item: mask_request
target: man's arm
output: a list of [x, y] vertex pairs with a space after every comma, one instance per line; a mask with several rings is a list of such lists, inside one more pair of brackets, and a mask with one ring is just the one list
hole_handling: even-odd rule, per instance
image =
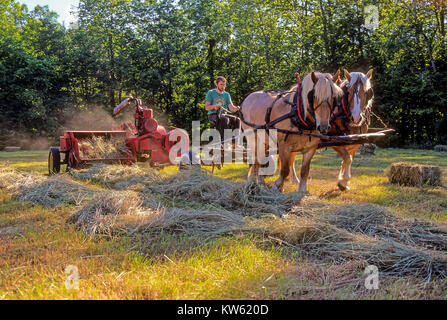
[[215, 109], [220, 109], [221, 107], [221, 105], [220, 104], [212, 105], [211, 104], [209, 101], [206, 101], [205, 104], [205, 110], [208, 111]]
[[234, 113], [235, 112], [236, 112], [241, 109], [240, 108], [239, 106], [235, 106], [233, 105], [231, 97], [229, 93], [227, 93], [226, 98], [229, 111]]

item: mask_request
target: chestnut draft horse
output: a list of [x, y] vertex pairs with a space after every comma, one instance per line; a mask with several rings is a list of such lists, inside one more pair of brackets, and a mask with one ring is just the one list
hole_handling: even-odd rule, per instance
[[[346, 79], [341, 85], [344, 95], [344, 103], [348, 106], [347, 110], [342, 110], [339, 114], [335, 113], [332, 121], [334, 125], [330, 134], [337, 134], [341, 133], [348, 134], [366, 133], [368, 131], [369, 119], [374, 95], [372, 90], [371, 81], [373, 70], [369, 70], [366, 75], [360, 72], [355, 72], [349, 73], [345, 68], [344, 73]], [[332, 147], [342, 158], [342, 162], [337, 185], [342, 192], [349, 189], [348, 183], [351, 178], [351, 166], [354, 155], [360, 145], [356, 144], [357, 145], [337, 146]]]
[[[337, 101], [343, 97], [343, 90], [334, 83], [339, 79], [340, 70], [335, 75], [312, 72], [303, 79], [301, 91], [299, 85], [294, 86], [287, 92], [282, 93], [267, 91], [260, 91], [252, 93], [243, 101], [240, 114], [242, 122], [242, 129], [246, 131], [265, 126], [268, 118], [275, 126], [270, 126], [269, 130], [277, 129], [277, 145], [281, 169], [279, 178], [275, 182], [273, 187], [282, 192], [284, 182], [289, 173], [298, 152], [302, 152], [303, 156], [298, 189], [303, 192], [307, 192], [307, 182], [311, 160], [321, 141], [318, 137], [318, 133], [327, 134], [330, 128], [330, 119]], [[248, 180], [264, 184], [264, 177], [260, 173], [261, 164], [255, 153], [254, 164], [250, 165]], [[303, 112], [298, 112], [298, 116], [290, 118], [286, 115], [293, 115], [293, 108], [297, 109], [298, 104]], [[265, 133], [265, 146], [267, 151], [269, 138]], [[307, 130], [303, 135], [302, 130]], [[301, 95], [297, 96], [299, 91]]]
[[[373, 70], [369, 70], [366, 75], [360, 72], [355, 72], [349, 73], [345, 68], [344, 73], [346, 80], [343, 81], [340, 87], [343, 91], [343, 101], [335, 109], [330, 121], [331, 125], [329, 135], [344, 135], [364, 133], [368, 132], [369, 119], [374, 95], [372, 90], [371, 81]], [[354, 145], [336, 146], [331, 147], [342, 157], [341, 169], [339, 173], [337, 186], [342, 191], [349, 190], [348, 184], [351, 177], [351, 166], [354, 155], [360, 145], [355, 143]], [[298, 179], [295, 169], [294, 162], [292, 162], [292, 167], [287, 180], [291, 179], [293, 183], [297, 183]]]

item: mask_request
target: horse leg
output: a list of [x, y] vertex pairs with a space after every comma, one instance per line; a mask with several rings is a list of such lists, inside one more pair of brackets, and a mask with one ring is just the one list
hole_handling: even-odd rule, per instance
[[282, 150], [279, 154], [279, 161], [281, 166], [280, 175], [278, 179], [274, 182], [273, 188], [281, 192], [283, 191], [283, 187], [285, 179], [289, 175], [290, 167], [289, 160], [290, 162], [290, 152], [286, 151], [287, 150]]
[[340, 171], [339, 173], [337, 187], [342, 191], [349, 190], [349, 185], [348, 187], [349, 180], [351, 177], [350, 168], [352, 161], [352, 157], [349, 152], [347, 147], [345, 146], [340, 146], [332, 148], [341, 156], [342, 160]]
[[307, 180], [309, 175], [311, 159], [312, 159], [316, 151], [316, 148], [312, 149], [311, 149], [303, 154], [302, 164], [300, 174], [300, 180], [298, 192], [307, 192]]
[[351, 173], [351, 166], [353, 161], [354, 155], [357, 150], [360, 146], [361, 145], [352, 145], [346, 147], [349, 158], [348, 156], [349, 161], [346, 164], [344, 172], [343, 179], [346, 183], [345, 187], [346, 187], [347, 190], [349, 190], [349, 185], [348, 187], [349, 181], [352, 178]]
[[297, 152], [294, 152], [290, 154], [291, 157], [289, 161], [290, 165], [290, 169], [289, 174], [286, 178], [285, 181], [288, 182], [290, 181], [298, 186], [300, 182], [298, 178], [296, 173], [295, 162], [295, 158], [297, 154]]
[[250, 164], [249, 166], [249, 170], [247, 179], [249, 183], [257, 181], [256, 180], [256, 178], [254, 172], [254, 164]]

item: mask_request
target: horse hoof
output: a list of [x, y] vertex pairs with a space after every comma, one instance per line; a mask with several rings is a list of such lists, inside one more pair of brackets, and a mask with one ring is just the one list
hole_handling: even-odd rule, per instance
[[341, 191], [346, 191], [350, 189], [349, 186], [345, 185], [347, 186], [342, 185], [339, 181], [337, 185], [338, 187]]

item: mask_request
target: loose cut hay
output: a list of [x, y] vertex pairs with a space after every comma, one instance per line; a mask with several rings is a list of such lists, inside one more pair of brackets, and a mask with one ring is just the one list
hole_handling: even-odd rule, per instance
[[88, 139], [83, 139], [79, 141], [79, 150], [81, 158], [93, 159], [98, 158], [102, 158], [106, 159], [127, 157], [132, 154], [129, 148], [126, 144], [122, 139], [107, 139], [101, 136], [95, 136]]
[[429, 279], [432, 275], [447, 276], [447, 255], [443, 252], [421, 249], [408, 246], [392, 240], [373, 238], [363, 234], [355, 234], [331, 224], [320, 217], [299, 217], [292, 215], [288, 215], [281, 218], [272, 216], [268, 219], [253, 220], [249, 228], [250, 232], [260, 234], [273, 240], [281, 245], [284, 245], [300, 252], [305, 255], [313, 256], [325, 261], [330, 260], [338, 262], [343, 262], [347, 260], [364, 260], [379, 267], [380, 271], [392, 275], [406, 275], [410, 274]]
[[170, 208], [164, 210], [157, 218], [145, 225], [138, 228], [138, 232], [155, 233], [168, 232], [190, 234], [205, 234], [208, 236], [230, 234], [228, 233], [237, 232], [241, 229], [243, 222], [243, 217], [236, 213], [219, 209], [210, 209], [188, 210], [177, 208]]
[[400, 162], [398, 163], [394, 163], [390, 166], [388, 170], [388, 175], [390, 183], [395, 184], [410, 186], [422, 186], [424, 185], [437, 186], [441, 185], [441, 171], [440, 167], [436, 166], [416, 164], [405, 162]]
[[93, 197], [97, 190], [83, 185], [70, 179], [69, 177], [64, 175], [54, 176], [48, 178], [41, 175], [25, 172], [21, 172], [11, 168], [2, 167], [0, 170], [0, 188], [4, 188], [12, 194], [17, 200], [30, 203], [34, 205], [41, 205], [46, 207], [53, 208], [63, 204], [70, 205], [79, 205]]
[[163, 179], [163, 175], [152, 168], [140, 164], [126, 165], [106, 165], [102, 163], [97, 163], [86, 169], [69, 171], [70, 173], [75, 179], [84, 180], [89, 180], [103, 185], [109, 188], [120, 190], [126, 190], [130, 188], [134, 188], [141, 189], [142, 186], [157, 184], [162, 183]]
[[119, 218], [123, 216], [142, 215], [155, 217], [159, 206], [161, 206], [156, 201], [141, 194], [131, 191], [103, 191], [95, 197], [86, 205], [71, 216], [66, 222], [71, 224], [90, 235], [97, 233], [104, 233], [110, 235], [115, 231], [126, 228], [120, 225]]
[[20, 187], [29, 185], [46, 180], [43, 176], [36, 174], [28, 172], [23, 172], [10, 167], [4, 165], [0, 165], [0, 189], [4, 189], [13, 193], [19, 189]]
[[265, 213], [273, 213], [280, 215], [285, 213], [301, 201], [303, 193], [295, 193], [282, 194], [250, 183], [237, 183], [224, 180], [201, 170], [182, 171], [174, 176], [164, 174], [149, 168], [142, 168], [138, 166], [125, 166], [115, 165], [113, 166], [96, 166], [84, 172], [76, 171], [72, 173], [75, 178], [89, 179], [114, 189], [122, 190], [133, 189], [166, 196], [171, 200], [191, 201], [220, 206], [225, 209], [240, 212], [245, 215], [261, 215]]
[[364, 204], [350, 204], [335, 208], [334, 212], [325, 216], [328, 221], [338, 227], [354, 233], [361, 233], [368, 236], [394, 240], [407, 245], [436, 250], [447, 251], [447, 228], [442, 228], [430, 222], [399, 218], [388, 209], [376, 205]]

